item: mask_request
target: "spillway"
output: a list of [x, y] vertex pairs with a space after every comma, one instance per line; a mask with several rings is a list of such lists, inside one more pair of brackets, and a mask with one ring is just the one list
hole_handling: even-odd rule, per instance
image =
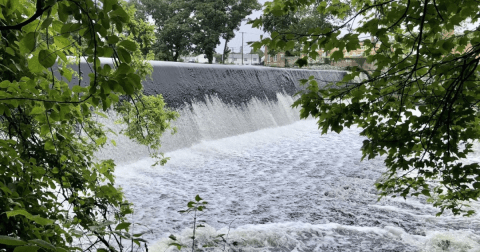
[[[342, 79], [346, 72], [342, 71], [314, 71], [308, 70], [272, 68], [257, 66], [238, 66], [214, 65], [152, 61], [153, 75], [143, 82], [145, 95], [162, 94], [167, 106], [179, 112], [180, 118], [173, 124], [179, 131], [173, 136], [166, 133], [162, 139], [162, 147], [161, 151], [166, 152], [191, 146], [202, 141], [213, 140], [233, 136], [266, 128], [287, 125], [299, 120], [298, 110], [290, 107], [294, 100], [293, 95], [302, 89], [299, 79], [308, 79], [311, 75], [322, 85]], [[123, 136], [112, 136], [117, 143], [117, 147], [107, 147], [99, 154], [99, 158], [111, 158], [120, 163], [135, 161], [148, 156], [148, 148], [138, 145]], [[114, 125], [112, 120], [101, 121], [110, 128], [119, 129], [119, 125]], [[80, 69], [85, 69], [84, 76], [90, 72], [88, 66], [84, 65]], [[87, 85], [89, 81], [88, 77], [84, 77], [82, 85]], [[108, 60], [103, 59], [102, 63], [109, 64]], [[113, 113], [111, 117], [116, 118]]]

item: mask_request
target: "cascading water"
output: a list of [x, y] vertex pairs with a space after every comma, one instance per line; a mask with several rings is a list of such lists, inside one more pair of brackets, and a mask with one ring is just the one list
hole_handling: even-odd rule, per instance
[[[166, 133], [162, 140], [163, 144], [161, 151], [166, 152], [191, 146], [202, 141], [213, 140], [233, 136], [266, 128], [287, 125], [299, 120], [299, 113], [297, 109], [292, 109], [293, 95], [300, 90], [299, 79], [308, 79], [312, 74], [318, 82], [324, 85], [331, 82], [340, 80], [346, 73], [341, 71], [316, 71], [285, 69], [273, 69], [264, 67], [242, 66], [206, 65], [151, 61], [154, 70], [152, 76], [144, 82], [144, 93], [148, 95], [162, 94], [167, 105], [179, 112], [180, 117], [174, 124], [179, 131], [173, 136]], [[131, 162], [148, 156], [148, 149], [130, 141], [125, 137], [120, 135], [113, 137], [118, 144], [116, 148], [107, 148], [98, 154], [98, 158], [111, 158], [118, 162]], [[113, 129], [119, 127], [113, 124], [113, 120], [101, 120], [105, 125]], [[89, 82], [89, 78], [84, 78], [84, 85]], [[104, 59], [102, 63], [110, 63]], [[89, 69], [85, 65], [82, 69]], [[110, 116], [115, 119], [115, 114]]]
[[[177, 122], [178, 134], [163, 138], [163, 148], [170, 160], [164, 167], [151, 167], [153, 161], [147, 157], [147, 151], [122, 138], [117, 139], [118, 147], [105, 149], [98, 157], [113, 157], [120, 163], [116, 171], [117, 182], [123, 189], [128, 200], [135, 204], [135, 212], [131, 217], [132, 222], [141, 224], [134, 226], [134, 233], [143, 232], [150, 245], [149, 251], [176, 251], [175, 246], [168, 247], [170, 234], [175, 234], [181, 243], [190, 244], [192, 216], [177, 213], [197, 194], [209, 202], [207, 211], [199, 217], [207, 222], [207, 226], [196, 231], [200, 242], [211, 241], [219, 234], [224, 234], [232, 249], [244, 251], [477, 251], [480, 247], [480, 215], [468, 218], [446, 215], [435, 217], [438, 210], [425, 203], [425, 198], [386, 198], [378, 201], [374, 184], [385, 169], [382, 158], [360, 162], [362, 139], [357, 128], [347, 129], [340, 134], [332, 133], [321, 135], [314, 120], [298, 120], [298, 110], [291, 108], [292, 96], [299, 88], [297, 80], [313, 74], [320, 81], [334, 81], [343, 77], [343, 72], [322, 72], [246, 67], [230, 67], [181, 64], [154, 63], [154, 75], [144, 88], [147, 94], [163, 93], [166, 101], [182, 115]], [[468, 156], [468, 161], [479, 161], [478, 156]], [[474, 202], [472, 206], [478, 210], [480, 205]]]

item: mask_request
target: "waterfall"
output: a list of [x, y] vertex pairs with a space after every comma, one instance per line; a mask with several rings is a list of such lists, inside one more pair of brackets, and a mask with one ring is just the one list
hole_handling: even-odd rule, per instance
[[[206, 140], [213, 140], [251, 132], [266, 128], [287, 125], [299, 120], [299, 110], [291, 107], [294, 100], [294, 94], [302, 88], [299, 80], [314, 76], [320, 85], [340, 80], [346, 73], [341, 71], [317, 71], [294, 69], [285, 69], [254, 66], [238, 66], [210, 65], [152, 61], [153, 73], [144, 83], [144, 94], [149, 95], [162, 94], [168, 107], [178, 111], [181, 117], [172, 124], [179, 130], [175, 135], [170, 135], [167, 131], [162, 138], [162, 153], [188, 147]], [[117, 142], [117, 147], [110, 146], [104, 149], [98, 154], [98, 158], [111, 158], [120, 163], [132, 162], [148, 156], [149, 152], [147, 148], [134, 143], [125, 136], [119, 135], [111, 137]], [[115, 125], [112, 119], [101, 122], [115, 131], [120, 131], [119, 125]], [[86, 77], [83, 81], [85, 85], [90, 81]], [[111, 112], [111, 117], [115, 120], [115, 115]]]

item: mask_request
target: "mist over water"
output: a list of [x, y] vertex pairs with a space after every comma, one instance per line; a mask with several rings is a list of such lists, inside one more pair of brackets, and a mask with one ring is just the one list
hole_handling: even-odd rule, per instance
[[[240, 106], [225, 103], [216, 96], [208, 96], [203, 102], [195, 102], [180, 109], [181, 118], [176, 123], [180, 132], [176, 135], [163, 138], [166, 155], [171, 158], [167, 165], [160, 167], [151, 167], [153, 161], [147, 157], [149, 152], [124, 139], [116, 139], [118, 147], [105, 150], [98, 155], [112, 156], [121, 163], [116, 170], [117, 184], [122, 187], [127, 199], [135, 205], [135, 211], [130, 220], [141, 225], [134, 225], [134, 232], [147, 231], [144, 237], [149, 241], [150, 251], [176, 251], [173, 247], [168, 247], [168, 235], [175, 234], [184, 244], [190, 244], [192, 216], [178, 213], [198, 194], [209, 203], [207, 211], [199, 218], [206, 221], [207, 227], [197, 230], [200, 240], [210, 240], [218, 234], [227, 234], [230, 242], [237, 241], [242, 251], [480, 251], [480, 219], [478, 215], [468, 218], [446, 215], [435, 217], [438, 210], [425, 203], [425, 198], [387, 198], [377, 201], [378, 196], [374, 184], [385, 170], [382, 158], [360, 162], [362, 139], [357, 128], [347, 129], [340, 134], [332, 133], [321, 135], [314, 120], [298, 120], [298, 110], [290, 107], [294, 100], [289, 94], [277, 93], [277, 100], [253, 98]], [[469, 159], [477, 162], [477, 157], [473, 155]], [[478, 203], [472, 205], [478, 210]]]

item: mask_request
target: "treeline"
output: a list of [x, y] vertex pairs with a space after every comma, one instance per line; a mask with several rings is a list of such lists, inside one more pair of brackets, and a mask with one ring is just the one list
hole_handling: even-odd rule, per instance
[[[193, 53], [198, 54], [205, 54], [211, 64], [215, 53], [215, 49], [220, 43], [220, 39], [225, 39], [225, 45], [223, 53], [225, 59], [229, 52], [227, 45], [230, 40], [235, 36], [234, 31], [239, 30], [242, 21], [255, 10], [259, 10], [261, 7], [257, 0], [134, 0], [129, 3], [136, 8], [135, 21], [139, 26], [135, 38], [142, 46], [142, 51], [145, 55], [152, 53], [155, 60], [177, 61], [181, 55]], [[154, 25], [149, 22], [153, 21]]]

